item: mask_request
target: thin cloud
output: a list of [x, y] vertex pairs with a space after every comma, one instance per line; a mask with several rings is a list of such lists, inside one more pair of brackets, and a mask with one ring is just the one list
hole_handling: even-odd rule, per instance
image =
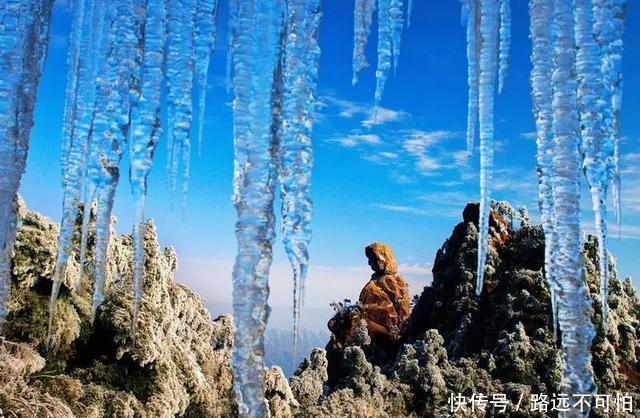
[[340, 138], [334, 138], [329, 140], [329, 142], [334, 142], [339, 144], [344, 147], [349, 148], [353, 148], [357, 146], [365, 144], [368, 145], [377, 145], [381, 143], [381, 140], [379, 136], [375, 134], [354, 134], [356, 133]]
[[370, 109], [367, 118], [361, 122], [362, 126], [369, 128], [376, 126], [382, 125], [391, 122], [397, 122], [404, 119], [409, 115], [405, 112], [399, 111], [381, 107], [374, 108]]

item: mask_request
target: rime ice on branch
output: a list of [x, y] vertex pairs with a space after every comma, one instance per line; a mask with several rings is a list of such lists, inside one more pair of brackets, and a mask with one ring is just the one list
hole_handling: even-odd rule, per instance
[[269, 268], [272, 260], [272, 245], [275, 237], [273, 208], [276, 173], [274, 147], [272, 104], [275, 69], [279, 61], [283, 18], [283, 3], [271, 0], [249, 0], [239, 2], [234, 31], [233, 50], [233, 82], [235, 97], [233, 106], [234, 122], [234, 186], [233, 203], [237, 211], [236, 234], [238, 249], [233, 274], [233, 300], [235, 327], [233, 361], [234, 382], [240, 417], [263, 417], [267, 412], [264, 397], [264, 333], [269, 312], [267, 301], [269, 292], [268, 283]]
[[318, 38], [321, 16], [319, 0], [290, 0], [288, 6], [282, 65], [279, 83], [280, 102], [281, 110], [278, 122], [278, 177], [281, 190], [283, 237], [286, 252], [293, 270], [293, 294], [294, 352], [297, 347], [298, 329], [300, 314], [304, 299], [305, 282], [309, 260], [308, 246], [311, 239], [312, 202], [311, 197], [312, 143], [312, 132], [320, 52]]
[[561, 384], [563, 393], [574, 394], [591, 394], [595, 389], [591, 364], [591, 342], [595, 333], [589, 314], [591, 301], [583, 276], [583, 263], [581, 250], [580, 205], [580, 169], [578, 105], [576, 99], [577, 84], [576, 77], [576, 53], [573, 22], [574, 1], [554, 1], [554, 21], [552, 27], [554, 38], [552, 86], [553, 90], [553, 126], [555, 146], [552, 181], [554, 215], [553, 220], [553, 227], [557, 235], [557, 259], [555, 264], [558, 286], [557, 304], [558, 322], [562, 337], [563, 376]]
[[33, 112], [38, 84], [43, 70], [49, 38], [49, 29], [53, 0], [4, 0], [0, 4], [0, 140], [0, 218], [2, 222], [0, 229], [0, 332], [5, 318], [5, 303], [10, 289], [11, 271], [11, 262], [16, 224], [16, 199], [21, 177], [25, 167], [29, 143], [29, 137], [33, 122]]

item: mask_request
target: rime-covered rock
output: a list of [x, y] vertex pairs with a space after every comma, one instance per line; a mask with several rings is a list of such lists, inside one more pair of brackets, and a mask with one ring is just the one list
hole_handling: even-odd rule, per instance
[[[433, 282], [417, 297], [406, 327], [392, 353], [387, 345], [383, 354], [375, 344], [354, 343], [353, 337], [347, 345], [334, 335], [327, 346], [327, 381], [316, 405], [306, 409], [313, 416], [452, 416], [448, 403], [450, 394], [505, 394], [510, 403], [506, 412], [509, 417], [547, 416], [542, 413], [531, 413], [528, 408], [532, 394], [553, 394], [559, 392], [562, 372], [559, 345], [553, 333], [550, 293], [544, 275], [544, 237], [541, 227], [530, 223], [525, 210], [517, 211], [504, 202], [493, 202], [489, 227], [489, 245], [484, 290], [480, 297], [475, 296], [475, 278], [477, 262], [478, 204], [470, 204], [464, 209], [462, 222], [457, 225], [436, 255], [433, 270]], [[618, 280], [614, 260], [610, 256], [609, 313], [606, 329], [601, 324], [597, 241], [590, 236], [584, 246], [585, 276], [594, 302], [592, 317], [598, 333], [592, 348], [594, 374], [601, 394], [630, 393], [638, 405], [640, 381], [640, 302], [630, 279]], [[336, 321], [353, 322], [359, 307], [345, 303], [336, 305]], [[477, 412], [468, 416], [496, 416], [496, 411], [489, 408], [486, 413]], [[526, 407], [517, 411], [513, 408], [521, 396]], [[608, 415], [601, 410], [594, 409], [591, 416], [602, 417]], [[608, 416], [628, 417], [633, 415], [610, 412]], [[297, 371], [304, 374], [306, 363]]]

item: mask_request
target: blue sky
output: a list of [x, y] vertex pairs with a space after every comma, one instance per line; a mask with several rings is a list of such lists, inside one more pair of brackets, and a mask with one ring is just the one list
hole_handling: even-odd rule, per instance
[[[412, 293], [418, 293], [430, 280], [430, 267], [436, 252], [460, 218], [465, 203], [479, 196], [477, 150], [470, 162], [464, 159], [467, 98], [465, 44], [458, 1], [415, 2], [411, 28], [405, 30], [397, 76], [389, 79], [377, 120], [372, 117], [375, 67], [375, 29], [369, 44], [368, 57], [373, 66], [362, 73], [359, 86], [351, 87], [352, 21], [353, 0], [325, 0], [320, 39], [322, 54], [320, 66], [319, 105], [314, 138], [315, 165], [313, 175], [313, 195], [315, 207], [312, 259], [303, 325], [312, 328], [323, 328], [329, 315], [328, 302], [345, 298], [355, 299], [370, 275], [363, 252], [364, 246], [377, 239], [393, 246], [404, 275], [409, 279]], [[204, 144], [200, 156], [193, 152], [191, 184], [185, 221], [178, 210], [171, 211], [165, 172], [166, 142], [159, 145], [150, 179], [147, 214], [157, 222], [162, 244], [175, 246], [181, 263], [176, 277], [200, 293], [215, 314], [231, 309], [231, 271], [235, 250], [234, 223], [236, 214], [230, 202], [232, 178], [231, 96], [224, 89], [226, 1], [222, 1], [218, 39], [210, 73]], [[496, 158], [494, 198], [510, 200], [514, 205], [527, 205], [532, 216], [537, 219], [534, 128], [530, 100], [528, 18], [525, 1], [514, 1], [512, 62], [504, 93], [496, 98]], [[22, 182], [21, 192], [30, 207], [59, 221], [62, 198], [60, 159], [60, 143], [69, 12], [66, 6], [56, 4], [49, 57], [40, 89], [27, 169]], [[636, 260], [640, 249], [640, 150], [637, 143], [640, 120], [640, 71], [640, 24], [640, 4], [629, 1], [624, 62], [625, 81], [622, 117], [623, 191], [623, 218], [622, 239], [610, 238], [610, 249], [617, 255], [620, 273], [640, 278], [640, 268]], [[272, 327], [290, 328], [290, 274], [281, 241], [277, 241], [271, 277]], [[122, 178], [116, 200], [115, 213], [119, 232], [131, 231], [131, 196], [126, 174]], [[593, 222], [588, 201], [584, 198], [583, 225], [588, 229]], [[126, 173], [126, 159], [121, 170]]]

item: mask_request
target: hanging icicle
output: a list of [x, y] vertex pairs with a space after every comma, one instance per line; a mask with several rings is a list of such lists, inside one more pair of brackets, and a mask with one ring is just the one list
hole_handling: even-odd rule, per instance
[[367, 68], [369, 64], [366, 58], [366, 48], [369, 36], [371, 32], [371, 27], [373, 19], [373, 14], [376, 8], [376, 0], [356, 0], [354, 11], [354, 37], [353, 60], [353, 67], [352, 84], [355, 85], [358, 83], [358, 76], [361, 71]]
[[99, 78], [99, 89], [93, 131], [98, 147], [89, 154], [98, 162], [98, 179], [96, 185], [97, 208], [96, 215], [96, 237], [94, 251], [94, 259], [95, 271], [94, 278], [93, 317], [104, 298], [104, 288], [106, 271], [107, 251], [111, 234], [111, 217], [115, 193], [120, 177], [119, 165], [126, 147], [126, 143], [130, 128], [131, 100], [131, 93], [136, 87], [141, 53], [138, 46], [141, 42], [142, 32], [140, 10], [135, 9], [131, 0], [117, 0], [115, 10], [115, 19], [111, 25], [113, 29], [107, 38], [110, 48], [105, 58], [105, 76]]
[[195, 54], [194, 41], [192, 35], [195, 31], [195, 0], [169, 0], [168, 9], [168, 32], [166, 66], [167, 103], [168, 121], [167, 133], [169, 185], [172, 200], [176, 193], [179, 168], [182, 164], [182, 206], [183, 216], [186, 209], [186, 203], [188, 188], [190, 165], [192, 114], [192, 93], [194, 74]]
[[489, 216], [491, 200], [491, 187], [493, 180], [494, 141], [494, 101], [495, 85], [498, 63], [498, 0], [481, 0], [480, 34], [482, 41], [480, 50], [479, 71], [479, 87], [478, 114], [480, 138], [480, 200], [478, 246], [478, 257], [476, 283], [476, 294], [481, 295], [484, 277], [484, 271], [488, 248]]
[[607, 130], [607, 140], [613, 143], [613, 155], [607, 162], [607, 168], [613, 192], [613, 203], [619, 233], [621, 221], [620, 169], [619, 165], [620, 159], [619, 115], [622, 102], [622, 83], [623, 79], [622, 64], [624, 21], [626, 9], [626, 0], [593, 0], [594, 12], [594, 33], [600, 50], [601, 68], [604, 78], [605, 88], [609, 95], [608, 112], [605, 113], [605, 126]]
[[556, 307], [557, 287], [554, 266], [557, 255], [552, 252], [557, 246], [552, 222], [553, 218], [552, 169], [552, 159], [554, 151], [552, 124], [553, 115], [551, 78], [553, 69], [552, 58], [553, 47], [552, 35], [549, 29], [552, 22], [553, 0], [529, 0], [530, 22], [530, 36], [532, 40], [532, 52], [531, 59], [532, 65], [531, 80], [533, 105], [537, 136], [537, 152], [536, 156], [539, 185], [539, 206], [545, 239], [545, 275], [551, 294], [552, 311], [554, 332], [554, 339], [557, 340], [557, 328]]
[[504, 88], [506, 78], [509, 70], [510, 60], [511, 34], [511, 11], [510, 0], [500, 0], [500, 29], [499, 58], [498, 89], [499, 93], [502, 93]]
[[43, 70], [49, 38], [49, 28], [53, 1], [5, 0], [0, 5], [0, 72], [1, 76], [0, 87], [0, 170], [0, 215], [2, 222], [0, 229], [0, 332], [5, 318], [5, 303], [9, 293], [11, 280], [11, 263], [16, 225], [17, 194], [26, 162], [30, 132], [33, 125], [33, 114], [38, 84]]
[[320, 53], [318, 38], [321, 16], [319, 0], [290, 0], [288, 6], [281, 75], [279, 86], [281, 111], [279, 116], [278, 145], [278, 176], [281, 189], [283, 241], [293, 272], [293, 289], [294, 359], [297, 346], [299, 319], [304, 299], [305, 283], [309, 260], [308, 246], [311, 239], [312, 202], [311, 197], [312, 145], [312, 133]]
[[130, 180], [134, 204], [133, 259], [134, 300], [132, 310], [134, 337], [137, 324], [137, 314], [142, 295], [142, 285], [144, 274], [144, 259], [145, 203], [147, 188], [147, 178], [152, 166], [152, 158], [161, 134], [160, 111], [164, 57], [166, 39], [164, 23], [166, 18], [166, 0], [147, 0], [146, 8], [145, 33], [140, 80], [139, 95], [133, 108], [131, 119], [132, 128], [130, 143]]
[[392, 23], [390, 13], [391, 0], [378, 0], [378, 33], [377, 56], [378, 58], [376, 74], [376, 84], [375, 97], [376, 107], [381, 101], [387, 79], [392, 66], [393, 45], [392, 32]]
[[67, 261], [73, 254], [75, 225], [79, 206], [82, 201], [82, 192], [85, 182], [83, 177], [86, 173], [87, 153], [95, 103], [98, 60], [89, 58], [98, 50], [99, 33], [95, 29], [95, 17], [101, 15], [94, 0], [79, 0], [74, 2], [72, 30], [68, 55], [68, 69], [76, 72], [67, 79], [67, 87], [65, 103], [68, 107], [64, 111], [62, 160], [63, 174], [63, 211], [58, 242], [58, 251], [54, 272], [49, 312], [49, 341], [59, 288], [66, 274]]
[[[553, 90], [553, 126], [555, 146], [552, 182], [554, 215], [553, 220], [553, 227], [557, 235], [557, 247], [554, 252], [557, 256], [555, 267], [558, 285], [557, 304], [558, 323], [562, 338], [563, 375], [561, 385], [562, 393], [575, 394], [592, 394], [595, 389], [591, 364], [591, 343], [595, 332], [589, 313], [591, 302], [588, 290], [584, 281], [580, 219], [580, 169], [578, 104], [576, 98], [577, 85], [576, 76], [576, 50], [574, 38], [574, 18], [573, 14], [575, 1], [554, 1], [554, 21], [552, 27], [554, 38], [552, 86]], [[574, 416], [583, 415], [588, 417], [588, 412], [580, 414], [576, 409]]]
[[264, 417], [267, 412], [264, 397], [264, 333], [269, 313], [267, 302], [269, 292], [268, 283], [269, 268], [272, 260], [272, 245], [275, 237], [273, 205], [276, 175], [272, 104], [275, 69], [279, 61], [283, 19], [283, 4], [272, 0], [246, 0], [238, 3], [233, 55], [233, 81], [235, 97], [233, 108], [234, 120], [234, 187], [233, 202], [237, 212], [236, 233], [238, 251], [233, 272], [233, 299], [235, 327], [233, 361], [234, 381], [239, 417]]
[[467, 154], [472, 155], [475, 140], [478, 114], [478, 88], [480, 40], [479, 38], [480, 10], [478, 0], [462, 0], [462, 8], [461, 18], [463, 26], [466, 28], [466, 51], [468, 67], [468, 103], [467, 126], [466, 140], [467, 146]]
[[575, 21], [577, 54], [576, 63], [578, 86], [578, 100], [582, 138], [581, 149], [583, 168], [589, 185], [595, 221], [595, 229], [598, 242], [602, 318], [605, 323], [608, 311], [608, 268], [606, 244], [607, 233], [606, 216], [606, 198], [609, 179], [607, 164], [613, 159], [614, 149], [614, 141], [606, 127], [607, 121], [613, 121], [613, 115], [610, 108], [610, 91], [603, 81], [603, 74], [601, 70], [599, 49], [594, 37], [593, 5], [591, 0], [576, 0]]
[[406, 25], [408, 29], [411, 25], [411, 21], [413, 12], [413, 0], [408, 0], [407, 14], [406, 21]]
[[393, 62], [394, 76], [396, 75], [400, 53], [400, 49], [402, 34], [404, 26], [404, 19], [403, 0], [391, 0], [389, 12], [389, 16], [391, 23], [391, 34], [392, 48]]
[[214, 48], [216, 37], [216, 20], [218, 12], [218, 0], [198, 0], [198, 9], [196, 17], [195, 54], [195, 83], [199, 94], [198, 103], [198, 155], [201, 151], [204, 123], [208, 73], [211, 56]]

